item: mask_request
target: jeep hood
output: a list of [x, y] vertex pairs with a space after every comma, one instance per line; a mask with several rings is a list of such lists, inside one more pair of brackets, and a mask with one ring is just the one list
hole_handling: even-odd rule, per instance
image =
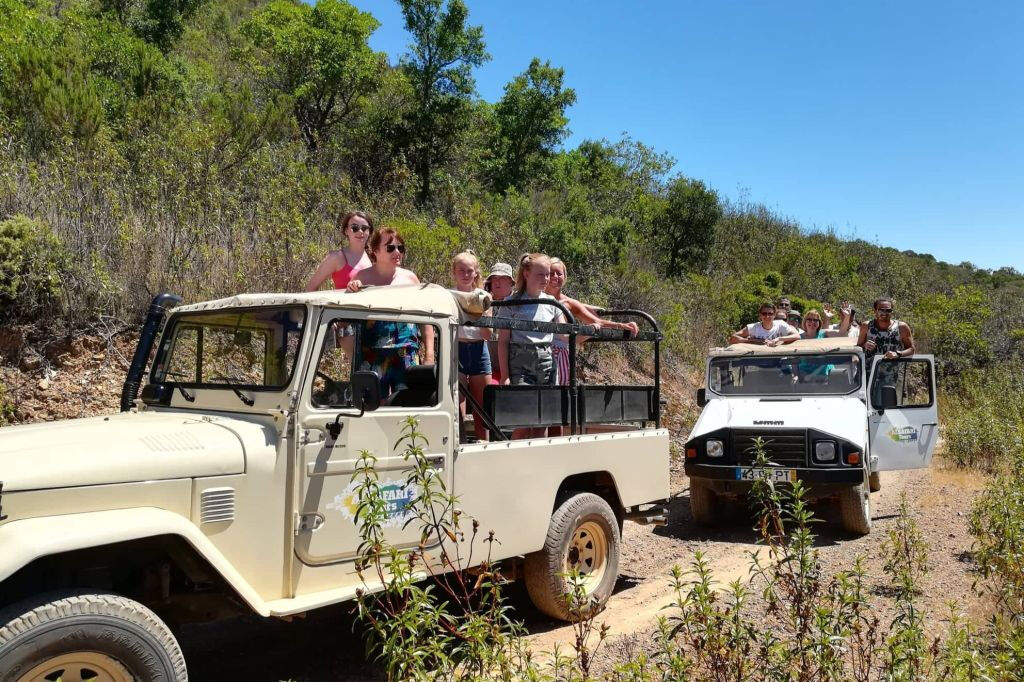
[[246, 446], [265, 447], [275, 441], [263, 432], [268, 428], [254, 422], [231, 418], [167, 412], [128, 412], [114, 415], [0, 428], [0, 478], [6, 491], [82, 486], [242, 473], [245, 469]]
[[800, 400], [764, 400], [756, 398], [715, 398], [707, 403], [691, 433], [690, 439], [723, 428], [763, 429], [768, 436], [775, 429], [812, 428], [846, 440], [864, 448], [867, 438], [867, 419], [866, 406], [860, 399], [852, 397], [830, 398], [804, 398]]

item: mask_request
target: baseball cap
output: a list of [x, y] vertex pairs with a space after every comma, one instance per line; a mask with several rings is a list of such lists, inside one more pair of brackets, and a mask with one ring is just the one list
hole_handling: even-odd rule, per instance
[[497, 262], [492, 265], [489, 273], [486, 279], [496, 276], [505, 276], [510, 278], [514, 278], [513, 269], [511, 265], [501, 262]]

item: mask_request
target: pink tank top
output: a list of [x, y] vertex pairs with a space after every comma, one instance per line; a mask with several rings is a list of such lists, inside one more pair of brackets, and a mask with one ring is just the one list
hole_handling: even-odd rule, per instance
[[[334, 271], [331, 275], [333, 281], [336, 289], [345, 289], [355, 274], [356, 274], [362, 269], [358, 269], [349, 264], [347, 253], [342, 249], [342, 254], [345, 261], [345, 265], [341, 269]], [[356, 264], [358, 266], [362, 256]]]

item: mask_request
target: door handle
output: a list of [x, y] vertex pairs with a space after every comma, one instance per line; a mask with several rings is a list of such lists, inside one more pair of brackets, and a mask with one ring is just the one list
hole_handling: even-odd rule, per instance
[[444, 467], [446, 455], [442, 454], [435, 454], [433, 455], [427, 455], [423, 458], [434, 468], [439, 469], [443, 469]]
[[936, 426], [936, 427], [940, 424], [937, 422], [931, 422], [929, 423], [923, 423], [922, 426]]

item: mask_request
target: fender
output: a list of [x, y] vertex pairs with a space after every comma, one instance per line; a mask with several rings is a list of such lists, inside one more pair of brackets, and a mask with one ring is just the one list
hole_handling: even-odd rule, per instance
[[36, 559], [69, 551], [164, 535], [174, 535], [182, 538], [189, 543], [256, 613], [268, 617], [271, 612], [269, 606], [217, 549], [186, 517], [158, 508], [145, 507], [46, 517], [38, 517], [12, 521], [0, 526], [0, 581], [6, 580], [9, 576]]

